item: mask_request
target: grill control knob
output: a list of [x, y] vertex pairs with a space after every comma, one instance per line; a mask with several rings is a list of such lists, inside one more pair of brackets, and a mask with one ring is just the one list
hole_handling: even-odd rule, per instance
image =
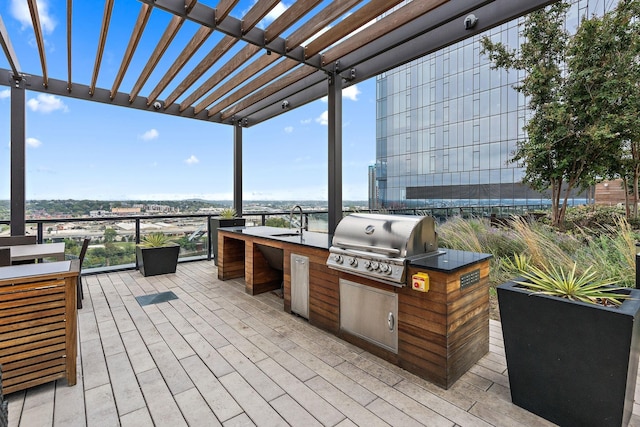
[[367, 270], [371, 270], [372, 269], [372, 265], [371, 261], [367, 260], [364, 262], [364, 266]]
[[376, 270], [380, 267], [379, 266], [378, 262], [373, 261], [372, 263], [371, 261], [371, 270]]
[[384, 264], [380, 264], [379, 270], [383, 273], [386, 273], [388, 271], [389, 267], [388, 265]]
[[356, 267], [358, 263], [357, 259], [355, 258], [349, 258], [349, 264], [354, 267]]
[[340, 255], [336, 255], [335, 254], [334, 259], [337, 264], [342, 264], [343, 262], [343, 257]]

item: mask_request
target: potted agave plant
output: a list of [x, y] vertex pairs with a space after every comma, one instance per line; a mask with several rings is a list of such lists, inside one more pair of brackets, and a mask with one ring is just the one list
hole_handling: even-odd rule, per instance
[[162, 233], [158, 232], [146, 235], [136, 247], [136, 259], [137, 267], [144, 276], [150, 276], [176, 272], [180, 247], [178, 244], [170, 240], [168, 236]]
[[600, 280], [591, 267], [578, 274], [575, 264], [569, 272], [555, 267], [538, 268], [528, 265], [526, 257], [516, 257], [513, 265], [522, 277], [500, 285], [497, 289], [511, 394], [513, 403], [559, 425], [602, 426], [625, 426], [629, 422], [633, 406], [640, 347], [640, 330], [638, 326], [640, 307], [640, 289], [616, 287], [614, 280]]
[[221, 211], [220, 215], [216, 217], [212, 217], [210, 221], [211, 239], [212, 252], [214, 257], [214, 262], [217, 267], [218, 264], [218, 228], [224, 227], [245, 226], [245, 218], [237, 217], [237, 211], [233, 208], [226, 208]]

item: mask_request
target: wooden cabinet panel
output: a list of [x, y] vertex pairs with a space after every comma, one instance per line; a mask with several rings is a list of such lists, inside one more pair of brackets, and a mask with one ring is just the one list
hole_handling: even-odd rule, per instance
[[[58, 379], [66, 378], [68, 385], [74, 385], [76, 380], [77, 331], [76, 302], [77, 280], [79, 268], [76, 261], [69, 263], [69, 271], [24, 277], [7, 278], [0, 280], [0, 362], [3, 372], [2, 393], [10, 393]], [[41, 267], [35, 267], [35, 272]]]

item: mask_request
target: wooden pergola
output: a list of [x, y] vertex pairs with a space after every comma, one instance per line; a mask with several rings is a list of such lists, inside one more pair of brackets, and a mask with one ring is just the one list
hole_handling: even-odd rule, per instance
[[[342, 196], [341, 93], [342, 89], [554, 2], [549, 0], [415, 0], [399, 7], [403, 0], [297, 0], [263, 30], [256, 25], [279, 4], [279, 0], [259, 0], [239, 19], [231, 15], [239, 0], [141, 0], [137, 19], [131, 28], [111, 28], [115, 0], [105, 0], [101, 22], [94, 22], [100, 29], [91, 81], [73, 81], [72, 41], [82, 36], [73, 32], [73, 0], [67, 0], [66, 21], [67, 43], [67, 76], [49, 76], [44, 38], [36, 0], [22, 0], [28, 3], [41, 66], [40, 70], [22, 70], [19, 64], [19, 54], [13, 50], [10, 36], [0, 14], [0, 41], [10, 69], [0, 69], [0, 84], [11, 87], [11, 235], [24, 234], [25, 185], [25, 94], [28, 90], [234, 126], [234, 206], [238, 212], [242, 212], [242, 128], [252, 126], [328, 95], [329, 127], [328, 143], [329, 233], [333, 231], [341, 218]], [[97, 86], [106, 44], [114, 31], [131, 34], [118, 71], [110, 87]], [[134, 70], [130, 63], [153, 13], [170, 15], [169, 22], [142, 68]], [[165, 58], [175, 37], [187, 20], [198, 25], [198, 30], [174, 58]], [[205, 40], [215, 35], [220, 39], [213, 48], [204, 53]], [[136, 83], [124, 89], [122, 84], [126, 74], [136, 76]], [[189, 61], [199, 50], [203, 59], [194, 66]], [[168, 68], [159, 68], [162, 58], [174, 60]], [[185, 71], [188, 76], [181, 81], [176, 77]], [[148, 93], [140, 93], [150, 86]]]

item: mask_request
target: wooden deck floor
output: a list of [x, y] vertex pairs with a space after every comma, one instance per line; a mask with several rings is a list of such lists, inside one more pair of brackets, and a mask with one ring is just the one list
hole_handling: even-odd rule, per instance
[[[146, 278], [136, 271], [117, 272], [84, 277], [85, 294], [84, 307], [79, 313], [78, 385], [71, 387], [60, 381], [9, 395], [9, 425], [30, 427], [45, 426], [241, 426], [420, 426], [546, 426], [548, 422], [512, 404], [510, 400], [500, 323], [491, 320], [490, 352], [448, 390], [444, 390], [310, 325], [305, 321], [282, 311], [282, 300], [272, 293], [252, 297], [244, 293], [242, 280], [218, 281], [214, 262], [180, 263], [177, 273]], [[171, 290], [178, 298], [167, 302], [141, 306], [134, 297]], [[637, 404], [630, 425], [640, 426], [640, 409]]]

